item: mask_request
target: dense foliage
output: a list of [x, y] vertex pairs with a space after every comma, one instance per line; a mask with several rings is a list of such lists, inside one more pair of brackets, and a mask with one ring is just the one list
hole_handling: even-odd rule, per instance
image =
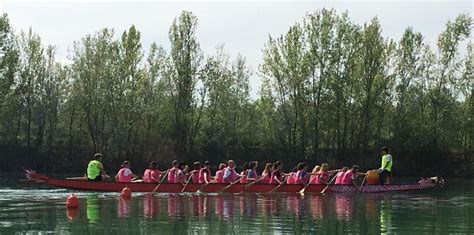
[[[473, 163], [474, 107], [473, 53], [470, 38], [473, 19], [467, 14], [461, 14], [440, 33], [435, 49], [410, 27], [398, 41], [383, 36], [377, 18], [361, 26], [352, 21], [347, 14], [324, 9], [305, 16], [303, 21], [292, 26], [282, 35], [270, 35], [263, 49], [264, 55], [258, 71], [250, 71], [243, 55], [232, 59], [220, 45], [212, 56], [204, 54], [197, 39], [198, 19], [190, 12], [182, 12], [169, 29], [170, 50], [154, 43], [146, 54], [142, 48], [140, 32], [133, 26], [120, 35], [107, 28], [74, 42], [69, 63], [59, 63], [55, 56], [56, 47], [43, 45], [39, 36], [31, 31], [15, 33], [10, 26], [7, 14], [0, 18], [0, 144], [1, 171], [17, 171], [23, 165], [45, 171], [81, 172], [94, 152], [106, 153], [106, 167], [114, 169], [125, 159], [131, 160], [139, 172], [151, 160], [159, 160], [162, 168], [175, 158], [186, 161], [211, 160], [214, 164], [232, 158], [240, 162], [251, 160], [268, 161], [283, 160], [288, 168], [300, 160], [312, 164], [328, 162], [335, 167], [357, 163], [364, 169], [379, 167], [378, 149], [384, 145], [392, 146], [397, 174], [434, 174], [461, 175], [471, 171]], [[253, 73], [263, 80], [258, 97], [250, 97], [249, 80]]]

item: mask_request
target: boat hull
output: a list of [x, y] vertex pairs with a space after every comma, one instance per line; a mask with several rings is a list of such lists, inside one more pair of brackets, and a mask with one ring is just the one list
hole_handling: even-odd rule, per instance
[[[273, 184], [254, 184], [247, 187], [243, 184], [238, 183], [230, 186], [225, 183], [199, 184], [189, 183], [188, 185], [177, 183], [170, 184], [164, 183], [159, 185], [156, 192], [163, 193], [179, 193], [183, 192], [192, 193], [198, 192], [205, 193], [281, 193], [296, 193], [304, 189], [303, 185], [291, 184], [285, 184], [280, 186]], [[157, 187], [158, 183], [132, 183], [110, 182], [98, 182], [83, 180], [56, 179], [52, 178], [47, 181], [49, 185], [57, 187], [77, 190], [90, 191], [119, 192], [126, 187], [130, 188], [132, 192], [151, 192]], [[435, 182], [427, 182], [423, 183], [398, 184], [386, 185], [367, 185], [357, 188], [351, 185], [332, 185], [324, 192], [341, 193], [352, 193], [356, 192], [369, 193], [378, 193], [394, 191], [409, 191], [433, 188], [437, 186]], [[320, 193], [327, 185], [310, 185], [305, 188], [304, 193]]]

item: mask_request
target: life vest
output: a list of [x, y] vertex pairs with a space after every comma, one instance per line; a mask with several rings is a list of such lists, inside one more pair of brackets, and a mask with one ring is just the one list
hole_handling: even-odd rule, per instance
[[290, 172], [288, 178], [287, 183], [290, 184], [296, 184], [297, 180], [296, 173], [294, 172]]
[[306, 184], [307, 183], [309, 179], [308, 178], [308, 173], [303, 170], [298, 170], [296, 174], [297, 174], [297, 182], [296, 182], [297, 184], [300, 183]]
[[132, 171], [128, 168], [121, 168], [118, 173], [118, 181], [121, 182], [131, 182], [132, 180]]
[[245, 184], [247, 183], [247, 171], [249, 170], [245, 170], [244, 172], [243, 170], [240, 174], [240, 183]]
[[148, 169], [146, 169], [143, 176], [143, 181], [148, 183], [153, 182], [158, 182], [160, 178], [161, 174], [162, 173], [158, 170]]
[[100, 169], [99, 167], [101, 163], [97, 160], [93, 160], [89, 162], [87, 169], [87, 178], [92, 180], [97, 179], [95, 178], [101, 174]]
[[199, 171], [201, 170], [194, 170], [192, 173], [191, 178], [192, 176], [192, 182], [195, 183], [199, 183]]
[[350, 169], [346, 171], [342, 180], [342, 184], [347, 185], [351, 185], [353, 181], [356, 177], [356, 174], [352, 172], [352, 170]]
[[317, 179], [317, 184], [328, 184], [329, 182], [329, 176], [328, 172], [319, 172]]
[[176, 183], [176, 179], [177, 171], [178, 169], [175, 167], [173, 167], [169, 169], [168, 174], [168, 183]]
[[[238, 179], [238, 175], [236, 171], [232, 168], [228, 167], [227, 166], [226, 171], [229, 170], [230, 172], [230, 174], [226, 180], [224, 177], [224, 182], [234, 182]], [[224, 173], [225, 175], [225, 170]]]
[[175, 178], [176, 182], [174, 183], [185, 183], [186, 179], [186, 175], [184, 173], [181, 169], [178, 169], [176, 172], [176, 176]]
[[199, 174], [199, 183], [203, 184], [204, 182], [205, 184], [207, 179], [207, 182], [210, 182], [211, 178], [211, 173], [209, 169], [208, 171], [208, 169], [204, 167], [200, 169]]
[[390, 172], [391, 172], [393, 160], [392, 156], [389, 154], [384, 154], [386, 155], [382, 156], [381, 168], [382, 170], [386, 170]]
[[338, 172], [336, 175], [336, 177], [335, 184], [338, 185], [343, 184], [343, 178], [345, 174], [345, 172], [344, 171], [340, 171], [342, 172]]
[[220, 169], [222, 170], [218, 170], [216, 173], [216, 179], [217, 183], [224, 183], [224, 173], [225, 169]]
[[315, 174], [310, 176], [310, 180], [309, 183], [312, 184], [320, 184], [319, 180], [320, 176], [319, 172]]
[[280, 182], [282, 182], [284, 173], [280, 171], [275, 170], [275, 171], [272, 172], [271, 175], [270, 183], [273, 184], [277, 184], [279, 183], [275, 180], [275, 176]]
[[271, 179], [271, 172], [265, 171], [262, 172], [262, 176], [263, 178], [259, 181], [262, 183], [266, 184], [270, 183]]

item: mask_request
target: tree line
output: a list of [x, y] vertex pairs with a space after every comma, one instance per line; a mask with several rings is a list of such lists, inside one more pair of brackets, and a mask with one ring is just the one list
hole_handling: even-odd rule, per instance
[[[17, 33], [12, 29], [6, 13], [0, 18], [0, 148], [1, 170], [17, 172], [23, 166], [51, 172], [82, 172], [94, 152], [104, 152], [106, 165], [115, 170], [121, 161], [130, 160], [140, 171], [152, 160], [158, 160], [164, 169], [174, 158], [185, 161], [210, 160], [215, 164], [231, 158], [240, 162], [255, 160], [262, 162], [282, 160], [288, 168], [303, 160], [311, 164], [326, 162], [335, 167], [357, 163], [364, 169], [377, 168], [379, 163], [379, 147], [386, 145], [392, 148], [397, 175], [441, 174], [450, 175], [467, 175], [473, 167], [474, 103], [473, 54], [470, 38], [473, 21], [470, 15], [462, 14], [446, 24], [434, 47], [410, 26], [398, 40], [384, 37], [377, 17], [362, 25], [351, 20], [347, 12], [340, 14], [330, 9], [323, 9], [307, 15], [281, 35], [270, 35], [263, 48], [263, 58], [257, 71], [251, 71], [243, 55], [231, 57], [222, 45], [217, 45], [214, 54], [204, 54], [197, 39], [198, 19], [192, 12], [184, 11], [174, 20], [169, 30], [169, 50], [154, 42], [146, 53], [141, 45], [141, 33], [133, 26], [120, 34], [107, 27], [74, 42], [68, 63], [57, 62], [56, 47], [42, 44], [40, 36], [31, 31]], [[249, 80], [254, 75], [263, 80], [258, 96], [251, 98]]]

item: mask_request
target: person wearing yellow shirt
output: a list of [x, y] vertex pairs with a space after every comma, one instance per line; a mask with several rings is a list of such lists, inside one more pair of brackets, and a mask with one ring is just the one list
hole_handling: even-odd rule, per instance
[[103, 156], [101, 153], [97, 153], [94, 155], [94, 159], [89, 162], [87, 169], [87, 179], [91, 181], [95, 181], [110, 180], [110, 178], [105, 171], [105, 170], [101, 162], [103, 158]]
[[380, 184], [390, 184], [390, 180], [392, 169], [393, 162], [393, 158], [391, 154], [389, 152], [389, 148], [385, 146], [381, 148], [381, 153], [382, 157], [381, 166], [379, 170], [379, 178]]

